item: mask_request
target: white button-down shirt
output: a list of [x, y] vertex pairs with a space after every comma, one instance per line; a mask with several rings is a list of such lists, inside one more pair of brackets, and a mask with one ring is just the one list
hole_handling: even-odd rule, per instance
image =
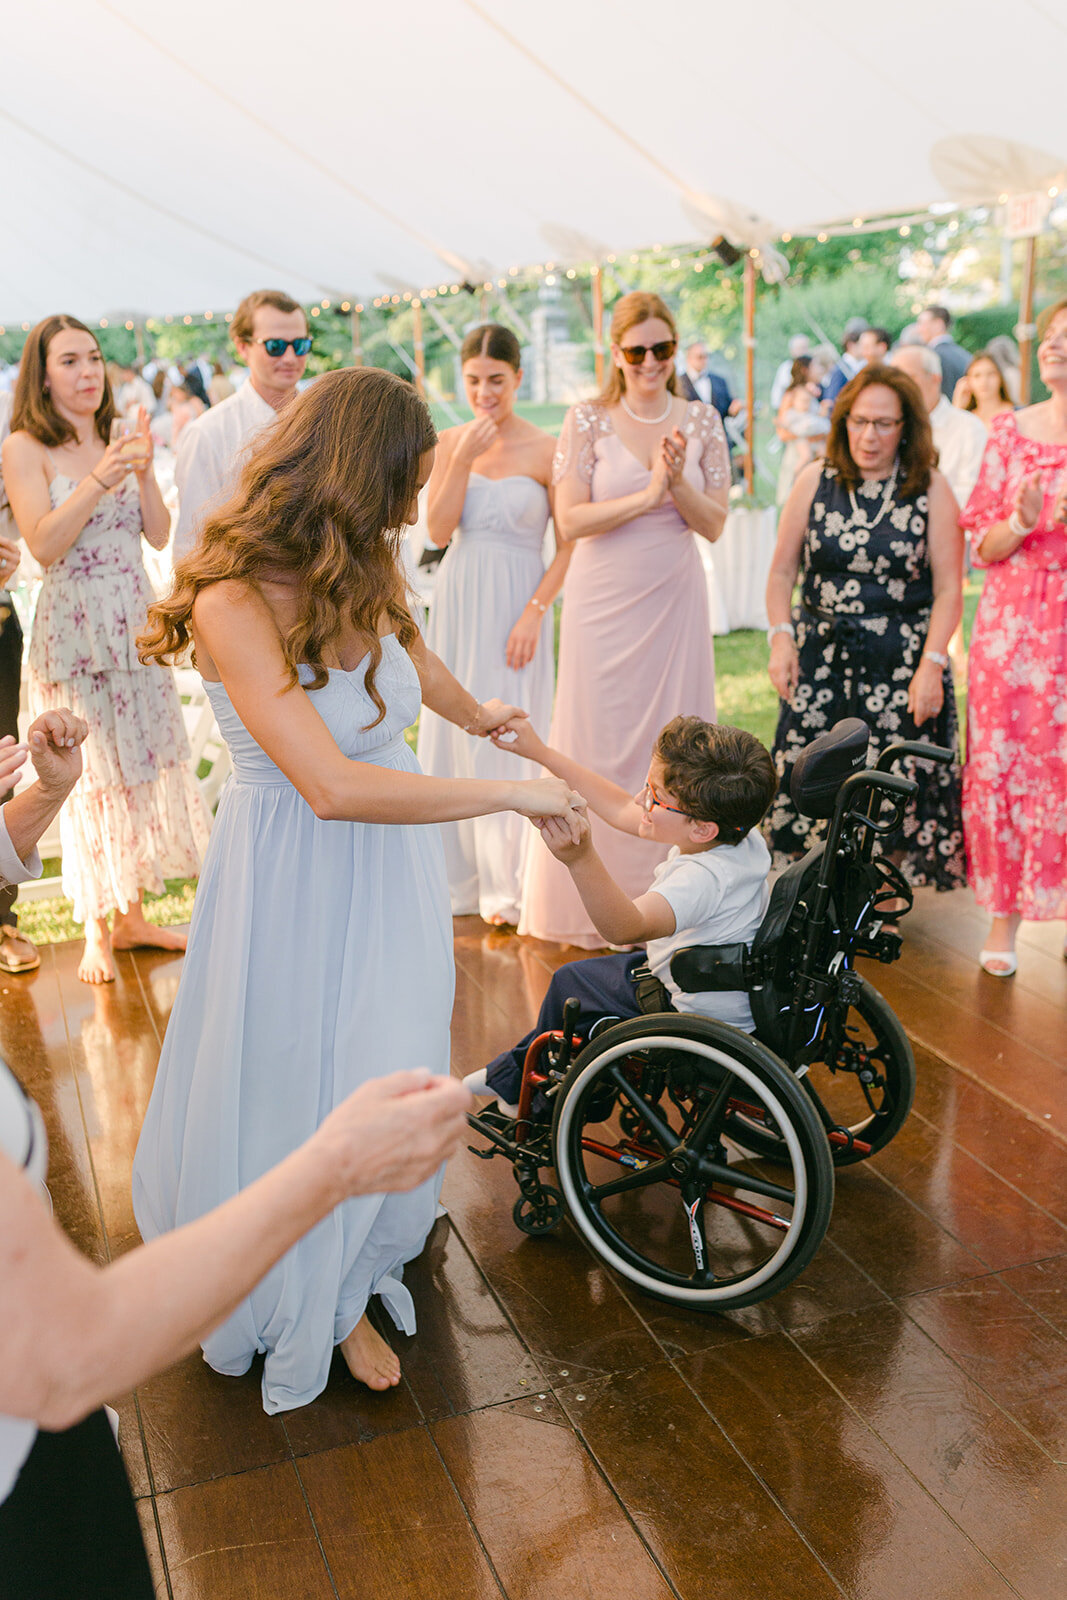
[[172, 560], [178, 561], [194, 547], [206, 514], [219, 505], [233, 487], [247, 447], [278, 414], [256, 391], [251, 380], [247, 378], [235, 394], [208, 410], [186, 426], [179, 439], [175, 467], [175, 480], [179, 495], [179, 514], [173, 540]]
[[939, 469], [947, 479], [961, 509], [965, 507], [977, 481], [988, 435], [986, 428], [976, 414], [953, 405], [943, 394], [930, 416], [934, 442], [939, 454]]

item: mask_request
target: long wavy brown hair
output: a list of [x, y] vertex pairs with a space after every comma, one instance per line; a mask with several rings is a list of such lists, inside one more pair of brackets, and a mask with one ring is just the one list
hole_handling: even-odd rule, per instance
[[909, 497], [926, 493], [938, 458], [927, 411], [916, 383], [898, 368], [869, 363], [840, 392], [834, 407], [825, 452], [826, 462], [836, 468], [839, 480], [846, 490], [855, 490], [861, 482], [861, 473], [852, 456], [848, 441], [847, 419], [856, 401], [865, 389], [878, 384], [893, 390], [899, 399], [903, 418], [899, 449], [900, 493]]
[[370, 657], [363, 682], [379, 713], [369, 728], [382, 721], [386, 708], [374, 680], [383, 653], [378, 629], [385, 614], [405, 648], [418, 634], [407, 605], [407, 586], [398, 561], [402, 532], [416, 497], [420, 459], [437, 441], [430, 413], [409, 383], [380, 369], [364, 368], [328, 372], [287, 406], [246, 461], [233, 496], [206, 521], [197, 547], [176, 565], [171, 595], [148, 608], [148, 625], [136, 642], [141, 662], [172, 663], [191, 642], [190, 620], [197, 593], [213, 584], [236, 579], [257, 588], [264, 581], [292, 580], [299, 597], [299, 616], [282, 641], [291, 681], [296, 684], [301, 663], [314, 669], [310, 688], [323, 688], [329, 675], [323, 657], [351, 625], [366, 641]]
[[[87, 332], [100, 349], [95, 333], [78, 319], [67, 314], [55, 314], [42, 320], [28, 334], [20, 357], [19, 372], [14, 394], [11, 431], [25, 430], [46, 447], [54, 447], [77, 440], [76, 430], [55, 408], [48, 385], [46, 366], [48, 350], [56, 334], [65, 329]], [[94, 417], [94, 428], [105, 445], [109, 442], [111, 423], [116, 414], [111, 385], [105, 365], [103, 397]]]
[[[621, 345], [623, 336], [629, 329], [655, 317], [668, 325], [673, 340], [677, 341], [677, 329], [673, 315], [661, 297], [651, 292], [633, 291], [623, 296], [614, 304], [610, 328], [610, 342]], [[599, 403], [607, 405], [617, 404], [626, 392], [623, 371], [612, 363], [604, 386], [598, 398]], [[667, 380], [667, 389], [673, 396], [677, 391], [676, 372], [672, 369]]]

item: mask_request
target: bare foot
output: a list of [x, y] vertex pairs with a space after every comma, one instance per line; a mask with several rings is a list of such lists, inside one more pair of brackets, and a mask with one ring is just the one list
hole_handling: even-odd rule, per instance
[[140, 909], [131, 909], [125, 914], [116, 914], [111, 937], [111, 945], [114, 950], [127, 950], [139, 947], [151, 947], [180, 952], [186, 949], [188, 936], [186, 931], [173, 928], [162, 928], [149, 923]]
[[85, 947], [78, 971], [79, 979], [91, 984], [101, 984], [115, 981], [116, 971], [111, 949], [111, 943], [106, 919], [95, 919], [86, 925]]
[[341, 1344], [340, 1348], [352, 1376], [372, 1389], [381, 1391], [397, 1385], [400, 1380], [401, 1372], [399, 1359], [370, 1323], [365, 1313], [353, 1330]]

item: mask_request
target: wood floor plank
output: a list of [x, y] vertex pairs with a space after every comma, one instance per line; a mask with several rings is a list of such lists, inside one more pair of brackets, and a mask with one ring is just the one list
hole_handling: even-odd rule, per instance
[[606, 1372], [651, 1364], [662, 1358], [662, 1351], [637, 1313], [617, 1289], [606, 1269], [587, 1251], [567, 1222], [546, 1238], [527, 1238], [516, 1229], [510, 1212], [518, 1193], [509, 1165], [500, 1159], [484, 1163], [464, 1150], [448, 1165], [442, 1198], [466, 1246], [541, 1370], [552, 1380], [564, 1373]]
[[679, 1362], [679, 1370], [747, 1463], [768, 1486], [848, 1596], [872, 1600], [930, 1600], [932, 1574], [940, 1595], [975, 1594], [985, 1600], [1008, 1600], [1013, 1590], [887, 1448], [810, 1364], [786, 1335], [774, 1334], [748, 1343], [704, 1351]]
[[823, 1377], [834, 1386], [1025, 1600], [1061, 1600], [1067, 1560], [1067, 1475], [899, 1308], [894, 1306], [855, 1313], [799, 1331], [793, 1337]]
[[405, 1377], [425, 1418], [434, 1420], [520, 1397], [542, 1387], [545, 1381], [447, 1218], [439, 1219], [421, 1256], [405, 1268], [405, 1281], [415, 1299], [419, 1327], [414, 1337], [395, 1340]]
[[[382, 1438], [299, 1460], [298, 1468], [339, 1600], [500, 1600], [501, 1593], [464, 1508], [424, 1427]], [[293, 1586], [277, 1590], [278, 1599], [304, 1594]]]
[[137, 1501], [137, 1510], [155, 1593], [157, 1600], [168, 1600], [169, 1594], [166, 1573], [166, 1566], [155, 1518], [152, 1499], [148, 1498]]
[[140, 1385], [137, 1391], [146, 1445], [157, 1494], [205, 1481], [240, 1473], [286, 1460], [290, 1453], [282, 1418], [264, 1413], [260, 1386], [261, 1362], [243, 1377], [224, 1377], [212, 1371], [198, 1351]]
[[1001, 1269], [1067, 1251], [1067, 1227], [1005, 1182], [939, 1130], [911, 1117], [891, 1144], [877, 1156], [873, 1169], [988, 1266]]
[[431, 1429], [443, 1459], [510, 1600], [631, 1600], [670, 1600], [671, 1590], [629, 1520], [551, 1394], [450, 1419]]
[[956, 1282], [984, 1274], [989, 1269], [940, 1226], [911, 1203], [901, 1193], [879, 1177], [874, 1163], [854, 1166], [838, 1171], [835, 1204], [827, 1237], [890, 1298]]
[[710, 1595], [730, 1596], [730, 1600], [801, 1600], [837, 1600], [842, 1591], [769, 1493], [752, 1474], [675, 1369], [664, 1364], [635, 1374], [619, 1373], [557, 1388], [557, 1397], [682, 1600], [707, 1600]]
[[160, 1495], [156, 1501], [168, 1570], [175, 1600], [335, 1600], [335, 1594], [293, 1463], [287, 1462], [234, 1477], [223, 1478]]
[[[403, 1379], [398, 1387], [382, 1392], [374, 1392], [352, 1378], [339, 1351], [335, 1349], [326, 1390], [310, 1404], [284, 1413], [283, 1420], [287, 1439], [294, 1454], [299, 1457], [356, 1443], [369, 1441], [379, 1436], [418, 1427], [422, 1420], [421, 1410], [409, 1386]], [[404, 1339], [380, 1323], [381, 1331], [400, 1352], [403, 1366]]]
[[906, 1299], [901, 1308], [1056, 1461], [1067, 1464], [1067, 1337], [1055, 1329], [1002, 1279], [993, 1276]]
[[1067, 1254], [1056, 1258], [1019, 1267], [1000, 1274], [1002, 1281], [1020, 1296], [1048, 1322], [1062, 1334], [1067, 1335]]

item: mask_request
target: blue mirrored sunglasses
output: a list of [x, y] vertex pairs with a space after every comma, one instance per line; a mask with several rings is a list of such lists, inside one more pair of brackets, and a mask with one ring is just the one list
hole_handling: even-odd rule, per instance
[[279, 338], [266, 338], [253, 341], [262, 345], [270, 357], [275, 358], [282, 357], [290, 346], [297, 357], [304, 357], [310, 352], [312, 345], [312, 340], [310, 336], [304, 336], [289, 340]]

